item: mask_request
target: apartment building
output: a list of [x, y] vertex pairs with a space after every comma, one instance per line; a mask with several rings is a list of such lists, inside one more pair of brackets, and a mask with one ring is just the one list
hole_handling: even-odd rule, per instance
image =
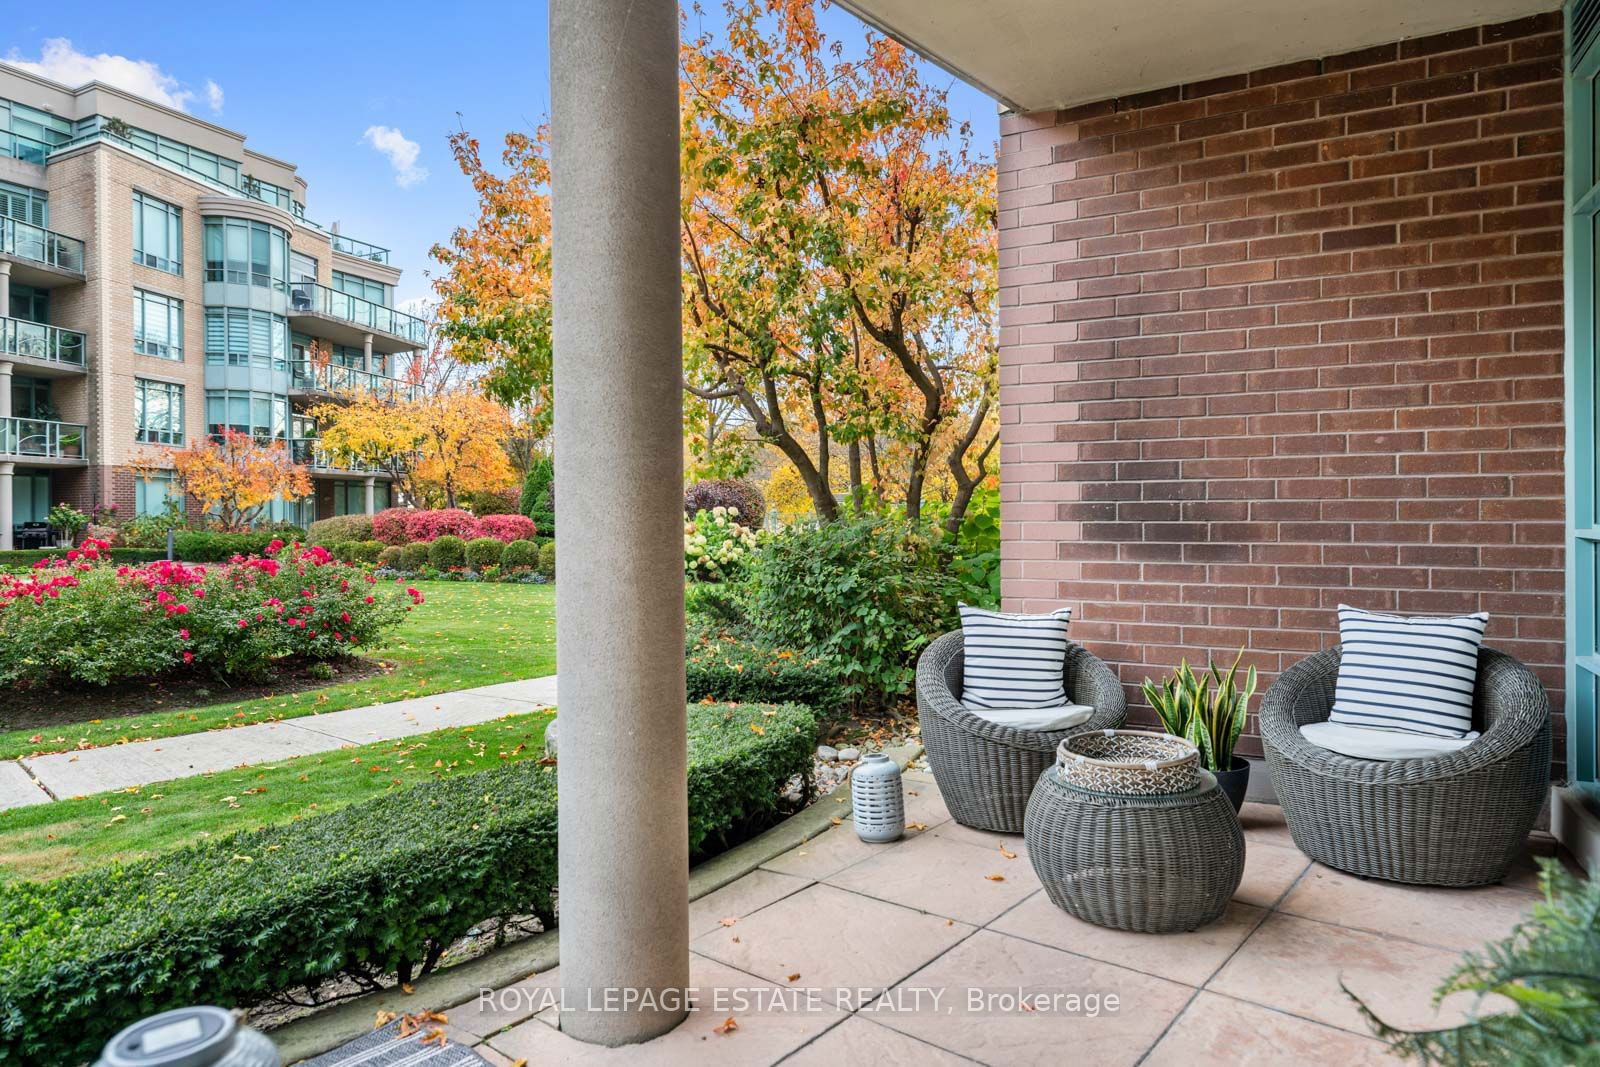
[[63, 501], [82, 509], [114, 504], [121, 515], [159, 513], [176, 494], [169, 474], [134, 473], [129, 464], [164, 466], [172, 450], [226, 428], [285, 443], [313, 476], [314, 496], [274, 506], [273, 517], [302, 521], [389, 506], [389, 477], [380, 471], [343, 468], [319, 448], [310, 406], [352, 385], [396, 393], [407, 354], [423, 347], [425, 323], [393, 307], [399, 272], [386, 249], [320, 226], [306, 216], [306, 184], [291, 163], [248, 149], [243, 135], [97, 82], [70, 89], [0, 62], [0, 549], [38, 538], [48, 508]]

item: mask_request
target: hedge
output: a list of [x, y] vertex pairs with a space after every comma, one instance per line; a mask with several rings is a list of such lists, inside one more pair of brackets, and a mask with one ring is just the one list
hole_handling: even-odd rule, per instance
[[[52, 548], [48, 549], [33, 549], [0, 551], [0, 567], [30, 567], [41, 560], [65, 557], [67, 549]], [[166, 559], [165, 549], [141, 548], [111, 548], [110, 559], [117, 563], [137, 564]]]
[[538, 560], [538, 545], [532, 540], [516, 540], [505, 545], [501, 560], [501, 566], [507, 570], [536, 567]]
[[434, 539], [428, 546], [428, 562], [433, 566], [442, 570], [447, 568], [464, 566], [466, 562], [465, 543], [460, 537], [447, 534]]
[[411, 572], [419, 571], [428, 564], [431, 545], [425, 542], [414, 542], [401, 547], [400, 569]]
[[506, 543], [492, 537], [480, 537], [467, 542], [465, 546], [465, 560], [468, 567], [478, 570], [501, 564]]
[[822, 660], [807, 658], [798, 653], [766, 648], [728, 636], [710, 637], [690, 635], [686, 652], [687, 695], [691, 701], [710, 700], [745, 702], [793, 703], [809, 706], [825, 716], [833, 713], [845, 700], [841, 684]]
[[[533, 914], [553, 926], [558, 824], [554, 768], [530, 761], [424, 784], [296, 822], [241, 832], [156, 856], [46, 882], [0, 886], [0, 1063], [85, 1062], [120, 1028], [150, 1013], [199, 1002], [242, 1007], [276, 992], [346, 974], [394, 974], [404, 981], [427, 969], [440, 950], [479, 923], [501, 916]], [[689, 849], [698, 857], [764, 827], [785, 814], [780, 791], [794, 776], [810, 776], [816, 725], [811, 712], [798, 706], [697, 705], [689, 707]]]
[[272, 541], [290, 542], [297, 539], [297, 531], [292, 529], [242, 533], [222, 533], [206, 531], [180, 531], [174, 534], [174, 547], [176, 558], [189, 563], [224, 562], [236, 555], [249, 556], [261, 556]]
[[548, 577], [554, 577], [556, 573], [556, 542], [552, 540], [541, 545], [538, 557], [538, 572]]
[[348, 514], [312, 522], [307, 529], [307, 542], [328, 547], [336, 543], [365, 541], [374, 539], [373, 517], [365, 514]]

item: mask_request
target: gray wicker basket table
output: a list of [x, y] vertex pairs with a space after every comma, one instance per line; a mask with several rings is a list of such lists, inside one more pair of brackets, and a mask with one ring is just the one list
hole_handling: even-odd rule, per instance
[[1220, 917], [1241, 881], [1245, 854], [1242, 830], [1230, 804], [1210, 772], [1200, 771], [1200, 785], [1179, 793], [1138, 796], [1093, 792], [1068, 785], [1056, 765], [1040, 777], [1026, 809], [1024, 831], [1029, 857], [1052, 902], [1079, 919], [1113, 929], [1148, 933], [1187, 932]]

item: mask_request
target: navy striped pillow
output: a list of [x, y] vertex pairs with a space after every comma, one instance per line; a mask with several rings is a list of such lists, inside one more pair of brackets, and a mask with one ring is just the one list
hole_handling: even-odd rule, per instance
[[964, 605], [959, 605], [964, 640], [963, 705], [975, 709], [1033, 709], [1059, 707], [1069, 703], [1064, 688], [1064, 665], [1070, 609], [1063, 608], [1044, 615], [1007, 614]]
[[1404, 617], [1381, 614], [1341, 605], [1338, 609], [1342, 650], [1331, 722], [1454, 738], [1470, 733], [1479, 649], [1489, 617], [1486, 612], [1460, 617]]

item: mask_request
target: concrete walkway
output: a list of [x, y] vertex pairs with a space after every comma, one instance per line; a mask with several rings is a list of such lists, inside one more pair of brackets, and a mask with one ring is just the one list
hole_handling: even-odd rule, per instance
[[424, 733], [450, 727], [470, 725], [556, 705], [556, 676], [552, 675], [282, 721], [35, 757], [0, 763], [0, 810], [125, 788]]

